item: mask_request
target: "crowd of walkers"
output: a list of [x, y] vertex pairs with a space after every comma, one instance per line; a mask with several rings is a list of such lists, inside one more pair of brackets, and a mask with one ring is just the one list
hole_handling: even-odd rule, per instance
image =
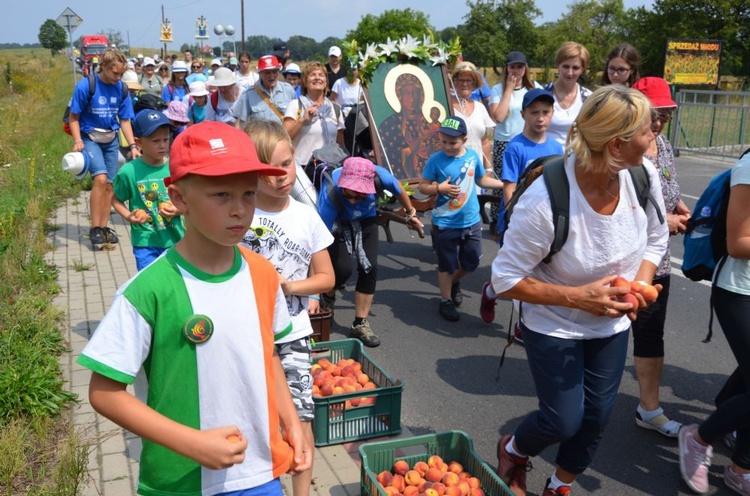
[[[580, 79], [590, 68], [590, 54], [581, 43], [565, 42], [555, 54], [556, 78], [544, 87], [533, 81], [525, 53], [508, 52], [500, 82], [489, 90], [476, 66], [460, 59], [449, 71], [451, 114], [428, 128], [438, 151], [425, 159], [417, 186], [422, 194], [435, 196], [431, 230], [440, 296], [437, 312], [448, 321], [460, 321], [461, 278], [478, 268], [481, 258], [481, 220], [477, 189], [496, 190], [501, 199], [491, 210], [491, 229], [500, 245], [478, 310], [483, 320], [493, 322], [497, 297], [513, 299], [521, 315], [513, 336], [525, 347], [540, 406], [497, 443], [498, 473], [515, 495], [525, 495], [530, 458], [557, 444], [556, 467], [543, 489], [543, 496], [571, 495], [573, 482], [590, 465], [609, 420], [624, 369], [631, 330], [640, 397], [633, 421], [640, 427], [679, 440], [681, 475], [694, 492], [706, 493], [713, 442], [726, 439], [733, 447], [732, 465], [726, 468], [724, 483], [738, 494], [750, 495], [750, 282], [750, 154], [733, 167], [727, 221], [728, 256], [712, 290], [712, 302], [738, 365], [731, 390], [704, 424], [685, 426], [668, 416], [659, 403], [659, 391], [665, 360], [664, 332], [670, 288], [669, 236], [684, 233], [692, 212], [682, 200], [672, 147], [663, 132], [677, 106], [665, 79], [640, 76], [638, 51], [625, 42], [609, 52], [598, 87], [587, 88]], [[347, 127], [365, 100], [357, 66], [346, 65], [339, 47], [330, 47], [327, 62], [294, 63], [285, 44], [254, 62], [248, 53], [206, 63], [188, 51], [168, 62], [140, 55], [131, 61], [114, 48], [101, 56], [93, 91], [86, 77], [77, 84], [69, 107], [73, 151], [85, 154], [92, 180], [90, 238], [95, 246], [119, 241], [108, 224], [111, 206], [130, 223], [139, 281], [167, 268], [166, 258], [187, 276], [194, 270], [220, 275], [217, 267], [195, 251], [213, 237], [208, 214], [200, 208], [242, 209], [242, 220], [252, 211], [237, 242], [269, 259], [278, 274], [279, 302], [290, 328], [273, 330], [279, 360], [292, 394], [277, 405], [295, 452], [295, 496], [309, 495], [311, 472], [310, 312], [334, 311], [337, 292], [344, 289], [356, 263], [355, 314], [349, 334], [371, 348], [382, 342], [368, 320], [378, 279], [378, 203], [384, 191], [401, 204], [409, 228], [424, 228], [406, 189], [388, 169], [374, 164], [372, 150], [355, 146], [343, 137], [357, 134]], [[525, 169], [536, 160], [555, 154], [562, 159], [548, 166], [566, 186], [566, 230], [562, 244], [554, 245], [558, 235], [557, 197], [544, 180], [518, 187]], [[122, 377], [110, 372], [105, 341], [97, 340], [81, 362], [115, 383]], [[651, 304], [638, 294], [636, 306], [619, 298], [630, 291], [613, 284], [618, 276], [655, 287], [660, 294]], [[226, 180], [217, 191], [212, 184], [241, 173], [259, 174], [256, 204]], [[242, 464], [237, 451], [222, 460], [190, 455], [187, 446], [165, 444], [208, 468]], [[313, 173], [318, 152], [343, 151], [341, 166], [316, 178]], [[276, 480], [278, 466], [257, 468], [263, 483]], [[126, 426], [131, 424], [99, 399], [94, 404]], [[133, 430], [161, 445], [166, 442], [150, 428]], [[117, 311], [143, 313], [134, 302], [120, 302]], [[102, 323], [107, 332], [120, 333], [113, 316]], [[216, 248], [225, 260], [247, 256]], [[149, 322], [126, 320], [145, 332]], [[244, 160], [236, 149], [239, 143], [248, 148]], [[209, 193], [194, 190], [201, 181]], [[113, 385], [99, 381], [102, 392]], [[299, 418], [290, 420], [291, 404]]]

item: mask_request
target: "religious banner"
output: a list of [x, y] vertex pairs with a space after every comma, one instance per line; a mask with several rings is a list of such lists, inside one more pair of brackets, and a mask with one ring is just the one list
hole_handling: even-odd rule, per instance
[[161, 23], [161, 29], [160, 42], [166, 43], [170, 43], [173, 41], [172, 36], [172, 24], [168, 19]]

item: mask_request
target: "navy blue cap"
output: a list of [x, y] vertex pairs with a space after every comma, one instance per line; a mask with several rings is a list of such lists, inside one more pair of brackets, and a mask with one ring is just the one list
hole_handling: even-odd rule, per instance
[[527, 92], [524, 96], [522, 104], [522, 111], [535, 101], [540, 100], [547, 101], [550, 105], [554, 105], [555, 100], [552, 93], [541, 88], [536, 88]]
[[507, 54], [506, 60], [506, 66], [515, 63], [520, 63], [527, 64], [527, 60], [525, 56], [522, 52], [516, 51], [512, 51]]
[[454, 116], [445, 118], [438, 131], [439, 133], [454, 137], [465, 136], [467, 133], [467, 128], [464, 120], [460, 117]]
[[147, 137], [154, 133], [159, 127], [171, 125], [170, 120], [161, 112], [150, 109], [144, 109], [137, 114], [133, 123], [133, 132], [135, 137]]

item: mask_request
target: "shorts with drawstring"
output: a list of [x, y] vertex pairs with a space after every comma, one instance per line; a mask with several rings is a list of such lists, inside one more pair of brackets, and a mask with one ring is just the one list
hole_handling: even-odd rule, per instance
[[284, 371], [294, 404], [300, 420], [304, 422], [311, 422], [314, 417], [314, 406], [312, 395], [311, 352], [310, 336], [289, 342], [275, 345], [280, 358], [282, 367]]

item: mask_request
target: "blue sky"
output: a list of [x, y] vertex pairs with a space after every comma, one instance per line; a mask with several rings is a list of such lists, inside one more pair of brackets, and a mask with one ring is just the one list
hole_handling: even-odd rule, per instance
[[[68, 6], [84, 21], [73, 33], [74, 39], [81, 35], [109, 29], [119, 30], [127, 42], [128, 35], [133, 47], [156, 48], [160, 46], [158, 39], [162, 4], [167, 18], [172, 22], [175, 42], [168, 47], [175, 50], [184, 42], [194, 42], [196, 18], [202, 15], [207, 18], [211, 37], [207, 44], [217, 45], [219, 40], [211, 31], [216, 24], [233, 25], [236, 29], [235, 39], [239, 42], [241, 31], [241, 0], [165, 0], [161, 2], [149, 0], [24, 0], [4, 2], [3, 12], [8, 21], [0, 32], [0, 42], [36, 43], [39, 28], [46, 19], [56, 19]], [[294, 34], [311, 37], [319, 41], [329, 36], [343, 37], [346, 31], [355, 27], [362, 16], [369, 13], [377, 15], [386, 10], [410, 8], [426, 13], [435, 27], [439, 29], [460, 24], [469, 10], [464, 0], [245, 0], [245, 35], [263, 35], [285, 39]], [[569, 0], [536, 0], [536, 6], [545, 13], [537, 22], [555, 21], [568, 9]], [[623, 0], [626, 8], [652, 4], [652, 0]]]

